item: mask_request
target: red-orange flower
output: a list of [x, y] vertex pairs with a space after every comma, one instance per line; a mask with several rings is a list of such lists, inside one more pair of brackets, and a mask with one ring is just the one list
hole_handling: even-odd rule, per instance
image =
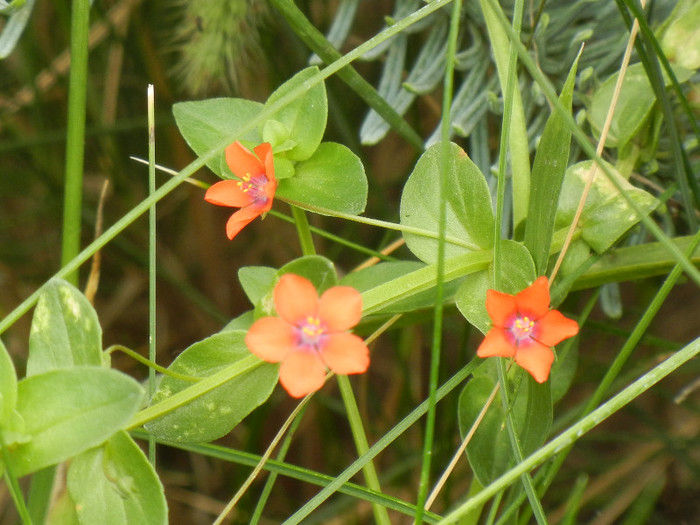
[[280, 279], [273, 292], [275, 308], [279, 317], [263, 317], [254, 322], [246, 335], [246, 343], [253, 354], [268, 362], [281, 362], [279, 374], [281, 384], [292, 397], [298, 398], [320, 389], [324, 382], [327, 368], [338, 374], [357, 374], [365, 372], [369, 365], [369, 351], [363, 339], [347, 331], [361, 320], [362, 302], [360, 293], [353, 288], [345, 286], [335, 286], [324, 292], [319, 299], [316, 289], [309, 280], [294, 274], [285, 274]]
[[537, 382], [542, 383], [548, 379], [550, 369], [555, 357], [551, 347], [578, 333], [578, 326], [577, 322], [564, 316], [558, 311], [549, 309], [550, 299], [548, 278], [541, 276], [531, 285], [516, 295], [511, 295], [487, 289], [486, 308], [492, 320], [493, 327], [487, 334], [477, 351], [477, 355], [484, 358], [493, 356], [514, 357], [517, 364], [530, 373]]
[[274, 170], [272, 149], [270, 143], [263, 143], [254, 148], [254, 153], [245, 148], [240, 142], [236, 141], [225, 149], [225, 155], [228, 166], [238, 178], [237, 180], [224, 180], [214, 184], [206, 191], [205, 200], [216, 205], [241, 208], [232, 215], [228, 221], [226, 227], [227, 236], [231, 240], [248, 224], [257, 217], [267, 212], [271, 209], [277, 185]]

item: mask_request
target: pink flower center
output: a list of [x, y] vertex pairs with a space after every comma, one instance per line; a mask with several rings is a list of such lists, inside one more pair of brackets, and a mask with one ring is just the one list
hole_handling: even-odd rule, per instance
[[253, 176], [248, 173], [237, 182], [238, 187], [245, 193], [249, 194], [252, 199], [252, 204], [263, 205], [267, 203], [268, 198], [265, 192], [266, 185], [269, 181], [265, 174], [261, 174]]
[[534, 327], [535, 329], [535, 321], [526, 316], [518, 314], [514, 319], [510, 327], [510, 330], [517, 341], [520, 341], [532, 338]]
[[296, 342], [297, 346], [308, 349], [318, 350], [328, 336], [326, 334], [326, 328], [319, 318], [314, 316], [308, 316], [304, 321], [295, 327], [297, 341]]

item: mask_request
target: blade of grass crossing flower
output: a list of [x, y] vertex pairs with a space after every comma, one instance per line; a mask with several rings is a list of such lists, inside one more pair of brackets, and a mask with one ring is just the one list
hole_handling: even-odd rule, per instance
[[[508, 128], [508, 141], [500, 144], [501, 149], [509, 148], [512, 174], [513, 208], [513, 227], [517, 226], [527, 216], [530, 179], [530, 169], [527, 130], [521, 96], [519, 90], [514, 89], [512, 99], [512, 113], [507, 121], [504, 109], [504, 128]], [[510, 48], [508, 35], [500, 26], [498, 18], [503, 16], [500, 6], [487, 0], [479, 0], [486, 24], [496, 64], [502, 92], [507, 93], [508, 82], [514, 81], [513, 77], [518, 77], [516, 72], [511, 66], [512, 56], [516, 52]], [[515, 34], [519, 33], [519, 28], [513, 30]], [[519, 11], [514, 6], [514, 14]]]
[[[156, 363], [156, 202], [149, 209], [149, 244], [148, 267], [149, 292], [148, 296], [149, 306], [149, 359], [152, 363]], [[155, 128], [154, 105], [154, 90], [153, 85], [149, 83], [147, 94], [148, 138], [149, 163], [148, 168], [148, 179], [149, 195], [153, 195], [156, 191], [155, 172]], [[156, 392], [156, 372], [154, 368], [149, 368], [148, 383], [149, 398]], [[150, 437], [148, 443], [148, 455], [150, 463], [155, 467], [156, 459], [156, 443], [154, 437]]]
[[466, 515], [499, 492], [513, 483], [524, 473], [530, 471], [571, 445], [585, 434], [669, 375], [681, 366], [692, 359], [700, 353], [700, 338], [698, 338], [652, 369], [584, 418], [567, 429], [486, 487], [476, 496], [466, 501], [442, 519], [439, 523], [444, 524], [457, 523], [460, 518]]
[[[290, 102], [302, 95], [305, 91], [334, 74], [373, 48], [434, 12], [454, 0], [435, 0], [422, 8], [407, 16], [343, 56], [310, 78], [306, 82], [261, 111], [245, 125], [235, 132], [224, 138], [210, 150], [181, 170], [178, 175], [158, 188], [156, 192], [136, 205], [116, 223], [66, 264], [53, 277], [62, 278], [79, 268], [86, 260], [147, 211], [153, 203], [157, 202], [220, 153], [238, 138], [258, 126]], [[41, 287], [29, 296], [0, 322], [0, 335], [35, 304], [41, 292]]]
[[695, 283], [700, 285], [700, 271], [692, 263], [649, 216], [648, 217], [626, 192], [618, 180], [614, 176], [610, 169], [596, 152], [585, 133], [578, 127], [572, 116], [567, 114], [566, 110], [561, 104], [551, 83], [539, 69], [522, 44], [518, 41], [517, 37], [510, 26], [507, 19], [499, 9], [495, 0], [481, 0], [489, 3], [496, 12], [497, 18], [501, 26], [515, 45], [521, 61], [538, 84], [549, 102], [562, 117], [571, 131], [573, 136], [583, 151], [592, 159], [596, 160], [604, 174], [617, 189], [637, 215], [650, 233], [665, 246], [668, 251]]
[[[337, 378], [341, 394], [357, 451], [360, 456], [366, 453], [369, 448], [361, 417], [349, 378], [343, 375], [338, 375]], [[378, 476], [372, 462], [368, 462], [363, 468], [364, 475], [368, 488], [376, 491], [381, 492], [380, 484]], [[378, 504], [372, 504], [372, 506], [375, 522], [382, 525], [390, 525], [391, 522], [386, 508]]]
[[[528, 205], [527, 199], [518, 199], [517, 196], [529, 195], [530, 182], [529, 159], [525, 164], [528, 172], [520, 171], [516, 166], [518, 159], [518, 148], [522, 146], [524, 125], [520, 126], [523, 113], [521, 98], [515, 88], [517, 79], [517, 53], [513, 45], [508, 46], [508, 63], [505, 72], [505, 49], [508, 39], [498, 28], [498, 24], [490, 12], [490, 7], [482, 1], [482, 10], [486, 19], [492, 44], [496, 50], [499, 46], [503, 47], [499, 70], [502, 89], [505, 83], [504, 111], [499, 158], [496, 222], [494, 253], [494, 289], [501, 290], [501, 258], [500, 253], [501, 223], [504, 211], [506, 171], [506, 144], [510, 144], [512, 158], [514, 209], [518, 202], [525, 202], [525, 210]], [[513, 454], [517, 462], [522, 460], [522, 450], [513, 420], [512, 405], [509, 401], [504, 369], [505, 363], [499, 358], [499, 382], [502, 392], [503, 409], [506, 415], [506, 424]], [[521, 479], [537, 522], [541, 525], [547, 522], [546, 518], [529, 473], [525, 472]], [[517, 0], [514, 5], [513, 14], [513, 33], [518, 36], [521, 28], [523, 9], [523, 0]], [[514, 210], [514, 226], [525, 217], [526, 212]], [[526, 131], [524, 136], [525, 154], [527, 154]], [[510, 141], [511, 131], [514, 135], [514, 140]], [[497, 65], [499, 65], [498, 52], [496, 51]]]
[[450, 165], [451, 147], [449, 140], [451, 124], [451, 103], [453, 98], [454, 68], [462, 0], [455, 0], [452, 7], [445, 66], [441, 123], [441, 146], [440, 187], [437, 256], [436, 288], [433, 331], [429, 379], [429, 394], [422, 462], [415, 520], [416, 524], [420, 525], [424, 518], [424, 508], [430, 485], [430, 471], [435, 428], [436, 394], [438, 388], [440, 355], [442, 343], [443, 307], [444, 300], [447, 206], [446, 192], [448, 171]]

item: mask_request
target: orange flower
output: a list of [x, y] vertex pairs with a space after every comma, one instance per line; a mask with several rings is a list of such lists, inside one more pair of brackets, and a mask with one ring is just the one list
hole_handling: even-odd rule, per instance
[[281, 362], [279, 374], [281, 384], [292, 397], [298, 398], [320, 389], [324, 384], [327, 368], [338, 374], [363, 374], [369, 366], [369, 351], [363, 339], [347, 331], [361, 320], [362, 302], [360, 293], [352, 287], [336, 286], [325, 291], [319, 299], [316, 289], [309, 280], [294, 274], [284, 274], [275, 287], [273, 294], [278, 317], [263, 317], [254, 322], [246, 335], [246, 343], [253, 354], [268, 362]]
[[257, 217], [267, 212], [271, 209], [277, 185], [274, 170], [272, 150], [270, 143], [263, 143], [254, 148], [254, 154], [237, 141], [226, 148], [225, 155], [228, 166], [239, 179], [235, 180], [224, 180], [214, 184], [206, 191], [205, 200], [215, 205], [241, 208], [232, 215], [228, 221], [226, 227], [227, 236], [231, 240], [248, 224]]
[[548, 278], [541, 276], [531, 285], [516, 295], [505, 294], [494, 290], [487, 290], [486, 308], [492, 320], [493, 326], [477, 350], [477, 356], [484, 358], [493, 356], [508, 357], [515, 357], [516, 363], [530, 373], [537, 382], [542, 383], [548, 379], [551, 366], [555, 357], [551, 348], [564, 340], [577, 334], [579, 329], [577, 322], [564, 316], [558, 310], [549, 310], [550, 299]]

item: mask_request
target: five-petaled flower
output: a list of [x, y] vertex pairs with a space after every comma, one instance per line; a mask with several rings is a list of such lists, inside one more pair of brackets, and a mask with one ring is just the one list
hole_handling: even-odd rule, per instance
[[327, 368], [338, 374], [363, 374], [369, 366], [369, 349], [362, 339], [347, 331], [360, 321], [362, 313], [362, 302], [360, 293], [352, 287], [336, 286], [327, 290], [319, 297], [313, 284], [303, 277], [293, 274], [285, 274], [280, 278], [273, 291], [274, 302], [278, 317], [263, 317], [254, 322], [246, 335], [246, 343], [252, 353], [266, 361], [281, 363], [279, 374], [280, 383], [293, 398], [302, 397], [321, 388], [325, 380]]
[[486, 308], [492, 320], [493, 327], [487, 334], [477, 351], [477, 355], [484, 358], [493, 356], [514, 357], [516, 363], [530, 373], [537, 382], [542, 383], [548, 379], [550, 369], [555, 357], [551, 348], [564, 340], [577, 334], [579, 329], [577, 322], [564, 316], [558, 311], [549, 309], [550, 299], [548, 278], [541, 276], [531, 285], [516, 295], [511, 295], [487, 289]]
[[205, 195], [205, 200], [216, 205], [241, 208], [232, 215], [226, 224], [226, 231], [228, 238], [232, 240], [244, 227], [257, 217], [267, 212], [271, 209], [277, 185], [274, 170], [272, 149], [270, 143], [263, 143], [254, 148], [254, 153], [245, 148], [240, 142], [236, 141], [225, 149], [226, 162], [238, 180], [224, 180], [216, 183], [208, 189]]

